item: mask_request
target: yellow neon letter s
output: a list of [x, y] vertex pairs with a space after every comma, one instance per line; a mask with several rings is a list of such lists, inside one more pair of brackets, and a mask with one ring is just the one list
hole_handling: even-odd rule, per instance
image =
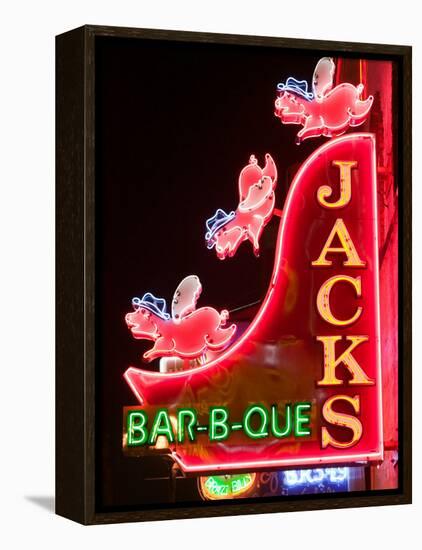
[[352, 397], [345, 395], [336, 395], [331, 397], [324, 403], [322, 412], [324, 419], [332, 425], [348, 428], [353, 432], [352, 438], [346, 442], [341, 442], [337, 440], [331, 435], [326, 427], [321, 427], [321, 442], [323, 450], [329, 445], [336, 448], [345, 449], [353, 446], [361, 439], [363, 431], [362, 425], [359, 419], [355, 416], [344, 413], [337, 412], [333, 410], [332, 406], [335, 401], [346, 401], [352, 406], [356, 414], [359, 414], [360, 410], [360, 400], [359, 396]]

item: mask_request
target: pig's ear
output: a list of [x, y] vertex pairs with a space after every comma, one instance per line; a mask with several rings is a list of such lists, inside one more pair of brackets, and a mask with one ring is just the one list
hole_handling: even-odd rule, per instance
[[195, 310], [197, 301], [202, 291], [202, 287], [199, 278], [195, 275], [190, 275], [183, 279], [178, 286], [174, 294], [172, 302], [172, 319], [177, 322], [190, 313]]
[[257, 182], [261, 178], [262, 174], [262, 169], [258, 166], [257, 159], [252, 154], [249, 160], [249, 164], [244, 167], [240, 173], [238, 185], [239, 185], [239, 192], [240, 202], [245, 199], [251, 186]]
[[263, 169], [263, 175], [271, 178], [275, 185], [277, 178], [277, 169], [275, 163], [270, 154], [265, 154], [266, 163]]

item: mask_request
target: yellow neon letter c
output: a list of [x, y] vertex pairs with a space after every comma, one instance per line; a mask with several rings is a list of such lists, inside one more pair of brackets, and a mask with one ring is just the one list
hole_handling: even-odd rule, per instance
[[317, 296], [317, 305], [318, 311], [322, 318], [322, 319], [331, 324], [337, 326], [346, 326], [352, 324], [360, 317], [363, 308], [360, 305], [353, 316], [346, 320], [339, 320], [332, 314], [330, 304], [330, 294], [333, 287], [336, 283], [344, 281], [350, 283], [355, 289], [357, 297], [361, 297], [361, 277], [354, 278], [346, 275], [337, 275], [339, 276], [334, 276], [327, 280], [321, 287]]

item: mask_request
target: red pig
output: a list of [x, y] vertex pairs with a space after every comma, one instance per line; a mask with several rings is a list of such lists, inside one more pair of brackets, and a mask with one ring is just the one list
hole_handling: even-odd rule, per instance
[[135, 310], [125, 316], [126, 323], [135, 339], [143, 339], [155, 341], [154, 346], [143, 355], [145, 360], [150, 361], [159, 357], [177, 357], [190, 359], [199, 357], [208, 350], [215, 351], [222, 350], [232, 338], [236, 330], [235, 323], [225, 328], [229, 314], [227, 310], [218, 311], [211, 307], [202, 307], [196, 310], [196, 302], [202, 289], [198, 276], [188, 276], [180, 284], [175, 293], [172, 304], [172, 317], [167, 313], [165, 300], [154, 296], [150, 293], [146, 293], [141, 299], [135, 298], [131, 301]]
[[298, 132], [296, 140], [299, 144], [305, 139], [322, 135], [328, 137], [338, 136], [345, 132], [349, 126], [353, 127], [358, 126], [365, 121], [373, 102], [373, 96], [369, 96], [366, 100], [360, 100], [364, 85], [355, 86], [349, 83], [342, 83], [324, 95], [311, 100], [298, 93], [284, 90], [275, 101], [275, 114], [283, 124], [299, 124], [304, 127]]
[[216, 214], [206, 222], [207, 231], [205, 239], [209, 249], [215, 247], [218, 258], [222, 259], [233, 256], [240, 245], [244, 240], [249, 240], [252, 244], [255, 255], [259, 256], [259, 242], [263, 229], [273, 215], [275, 203], [275, 196], [274, 191], [277, 181], [277, 170], [271, 155], [265, 154], [266, 164], [261, 169], [254, 155], [250, 156], [249, 163], [241, 172], [239, 178], [239, 202], [237, 210], [228, 214], [221, 209], [217, 209]]

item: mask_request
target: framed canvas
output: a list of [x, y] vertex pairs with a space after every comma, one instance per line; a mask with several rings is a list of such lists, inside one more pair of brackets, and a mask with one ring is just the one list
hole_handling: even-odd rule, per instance
[[411, 496], [411, 47], [383, 45], [87, 26], [57, 36], [57, 266], [56, 513], [85, 524], [408, 503]]

